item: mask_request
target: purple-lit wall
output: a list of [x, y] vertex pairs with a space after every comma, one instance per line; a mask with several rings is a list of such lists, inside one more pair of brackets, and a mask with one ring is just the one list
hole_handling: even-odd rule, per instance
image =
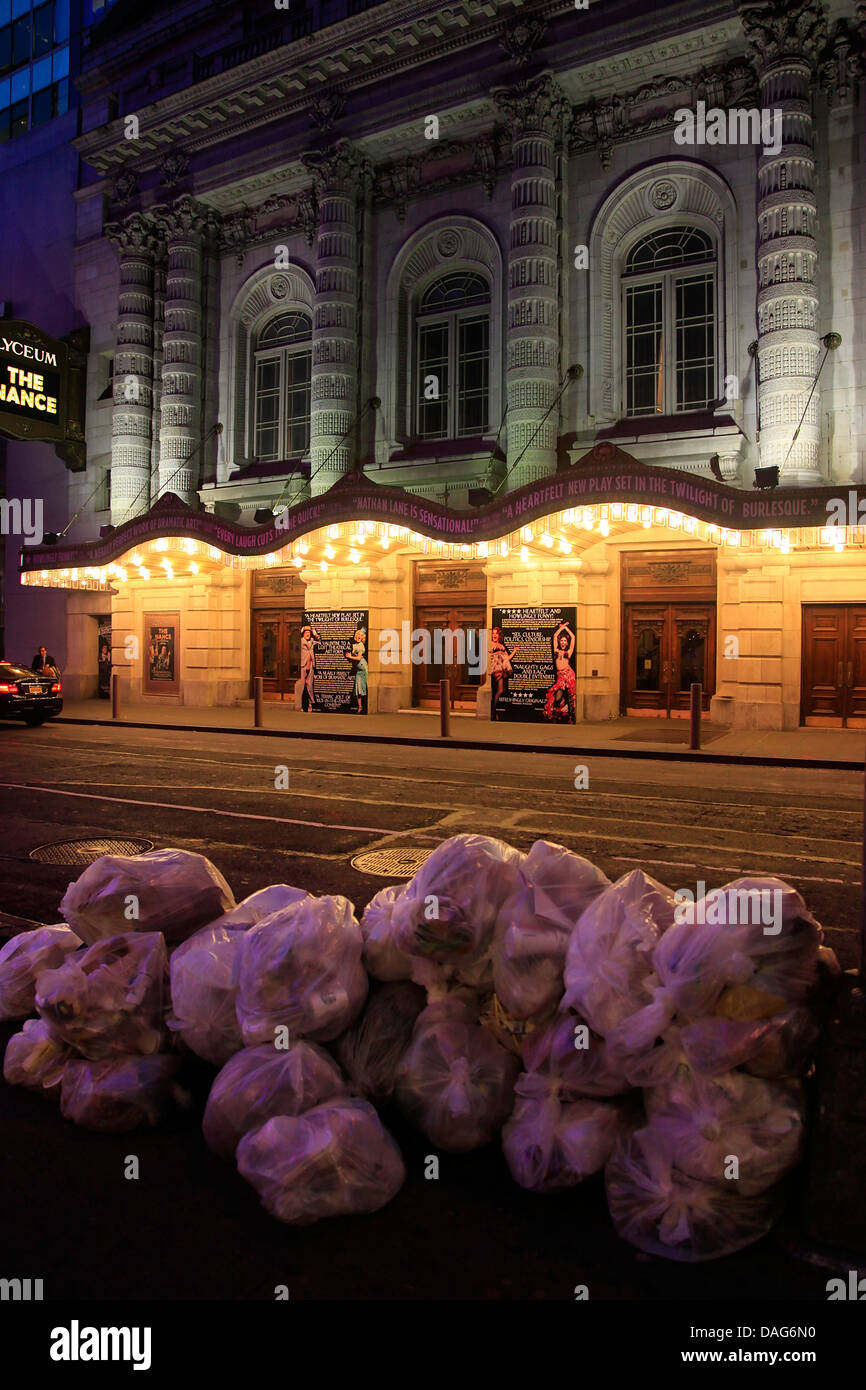
[[[73, 247], [78, 155], [68, 142], [76, 133], [77, 112], [73, 111], [6, 144], [0, 151], [0, 224], [3, 228], [3, 258], [0, 276], [0, 300], [6, 300], [8, 316], [32, 322], [56, 338], [82, 325], [73, 308]], [[43, 642], [63, 668], [66, 661], [66, 595], [45, 590], [23, 590], [19, 584], [18, 568], [22, 537], [5, 536], [5, 657], [26, 662]], [[6, 441], [6, 495], [10, 498], [43, 498], [44, 530], [61, 530], [68, 521], [68, 470], [49, 443]]]

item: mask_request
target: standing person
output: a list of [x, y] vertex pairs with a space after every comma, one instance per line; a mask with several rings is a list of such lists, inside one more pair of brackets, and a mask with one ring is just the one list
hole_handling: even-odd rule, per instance
[[366, 660], [366, 630], [359, 629], [354, 632], [352, 650], [345, 653], [346, 658], [355, 663], [354, 689], [353, 693], [357, 703], [357, 710], [359, 714], [366, 713], [368, 688], [367, 686], [368, 664]]
[[313, 709], [314, 701], [314, 658], [315, 648], [321, 641], [320, 635], [314, 627], [308, 625], [301, 628], [300, 641], [300, 655], [301, 677], [303, 683], [302, 696], [302, 710], [307, 713]]
[[546, 719], [555, 722], [574, 722], [576, 702], [576, 677], [570, 663], [576, 644], [575, 637], [565, 620], [559, 624], [552, 637], [552, 645], [556, 679], [547, 691], [544, 714]]
[[510, 663], [520, 646], [516, 643], [510, 654], [505, 647], [501, 626], [494, 626], [491, 630], [491, 645], [489, 661], [491, 680], [491, 721], [496, 721], [500, 719], [499, 701], [507, 690], [508, 678], [514, 673]]
[[44, 645], [39, 648], [37, 653], [33, 658], [30, 664], [30, 669], [38, 674], [49, 675], [59, 675], [59, 668], [53, 656], [48, 653]]

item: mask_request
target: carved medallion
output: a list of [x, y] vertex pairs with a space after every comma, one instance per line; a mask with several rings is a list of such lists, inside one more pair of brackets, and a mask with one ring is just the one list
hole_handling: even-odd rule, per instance
[[649, 200], [652, 206], [658, 211], [665, 211], [673, 207], [677, 201], [678, 191], [675, 183], [668, 179], [660, 179], [653, 184], [649, 193]]
[[272, 276], [268, 282], [268, 289], [272, 298], [277, 301], [281, 301], [287, 298], [290, 292], [290, 284], [286, 276]]
[[457, 254], [463, 244], [460, 236], [455, 230], [447, 229], [439, 233], [437, 239], [437, 249], [440, 255], [444, 257], [451, 257]]

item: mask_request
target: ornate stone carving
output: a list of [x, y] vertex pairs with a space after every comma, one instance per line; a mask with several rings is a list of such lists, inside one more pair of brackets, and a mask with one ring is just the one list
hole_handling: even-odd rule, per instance
[[286, 299], [289, 295], [291, 286], [287, 277], [282, 275], [274, 275], [268, 282], [268, 291], [270, 295], [275, 301], [280, 302]]
[[163, 160], [161, 164], [161, 175], [160, 182], [164, 185], [171, 187], [178, 183], [186, 173], [189, 167], [189, 157], [183, 150], [172, 150]]
[[782, 58], [806, 58], [812, 65], [816, 62], [827, 41], [826, 20], [820, 5], [812, 0], [770, 0], [759, 6], [746, 4], [739, 7], [740, 17], [750, 54], [757, 69], [765, 69]]
[[676, 184], [671, 180], [663, 179], [654, 183], [649, 190], [648, 201], [656, 211], [666, 211], [673, 208], [677, 200], [678, 192]]
[[345, 191], [358, 189], [371, 177], [370, 163], [362, 152], [347, 139], [342, 139], [326, 149], [309, 151], [301, 155], [301, 161], [313, 176], [314, 187], [320, 202], [323, 192]]
[[500, 38], [500, 46], [517, 66], [523, 66], [530, 60], [534, 52], [541, 45], [546, 29], [546, 22], [537, 18], [521, 18], [509, 22]]
[[490, 95], [508, 119], [513, 138], [534, 134], [543, 134], [556, 138], [571, 115], [571, 106], [555, 78], [548, 72], [535, 79], [523, 81], [510, 88], [502, 87], [494, 88]]
[[663, 584], [679, 583], [687, 577], [690, 571], [690, 563], [685, 562], [650, 562], [647, 567], [654, 581]]
[[432, 575], [438, 587], [445, 589], [461, 589], [466, 588], [469, 582], [470, 572], [466, 567], [462, 569], [433, 570]]
[[158, 228], [151, 219], [138, 212], [133, 212], [122, 222], [111, 222], [104, 225], [104, 233], [115, 244], [122, 260], [132, 253], [148, 256], [154, 253], [160, 238]]
[[114, 181], [113, 192], [115, 202], [122, 204], [129, 202], [139, 191], [139, 180], [138, 175], [133, 169], [126, 169], [121, 172]]
[[203, 234], [213, 226], [214, 210], [185, 193], [171, 204], [159, 204], [152, 209], [153, 216], [159, 219], [165, 230], [167, 240], [180, 236], [190, 237]]
[[254, 239], [256, 228], [256, 215], [254, 211], [244, 206], [238, 212], [223, 220], [220, 236], [221, 248], [235, 251], [237, 263], [242, 264], [245, 252], [249, 244]]
[[314, 96], [310, 104], [309, 115], [312, 123], [318, 127], [324, 134], [330, 133], [335, 122], [343, 112], [345, 105], [345, 96], [339, 88], [331, 86], [324, 91]]
[[864, 71], [864, 29], [866, 25], [866, 6], [861, 6], [859, 11], [860, 23], [859, 30], [852, 30], [847, 20], [839, 19], [832, 38], [825, 51], [818, 68], [820, 85], [827, 93], [829, 104], [835, 106], [846, 104], [854, 99], [857, 81]]
[[462, 244], [462, 240], [460, 236], [456, 231], [447, 229], [442, 231], [438, 234], [437, 241], [437, 249], [442, 256], [449, 257], [456, 255], [460, 251]]

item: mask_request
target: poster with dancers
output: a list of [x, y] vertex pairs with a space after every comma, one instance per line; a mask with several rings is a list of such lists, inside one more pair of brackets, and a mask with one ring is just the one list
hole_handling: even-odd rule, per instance
[[494, 607], [488, 652], [488, 663], [491, 685], [491, 721], [575, 724], [576, 718], [576, 608], [572, 606]]
[[368, 697], [369, 610], [305, 610], [300, 642], [302, 697], [302, 707], [305, 711], [366, 714]]

